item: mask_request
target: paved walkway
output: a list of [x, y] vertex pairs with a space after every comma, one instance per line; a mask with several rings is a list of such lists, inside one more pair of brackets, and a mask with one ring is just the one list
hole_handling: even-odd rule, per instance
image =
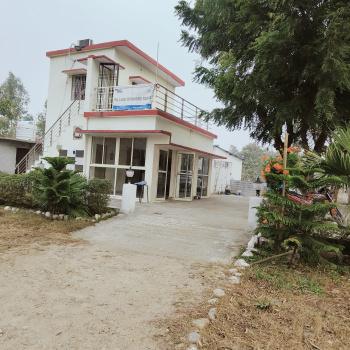
[[[137, 203], [135, 213], [128, 215], [120, 214], [114, 218], [101, 222], [94, 227], [89, 227], [76, 233], [76, 235], [94, 243], [100, 244], [114, 250], [120, 250], [167, 257], [195, 262], [208, 262], [217, 261], [228, 262], [249, 239], [251, 234], [246, 231], [248, 214], [249, 198], [235, 196], [215, 195], [206, 199], [195, 200], [191, 202], [177, 201], [170, 201], [150, 203]], [[113, 201], [112, 205], [120, 207], [120, 203]]]

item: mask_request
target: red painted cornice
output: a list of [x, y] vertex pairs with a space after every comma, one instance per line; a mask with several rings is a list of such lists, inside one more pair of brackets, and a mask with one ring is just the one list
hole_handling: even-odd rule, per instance
[[215, 139], [218, 136], [210, 132], [192, 124], [181, 119], [173, 116], [167, 113], [160, 110], [141, 110], [139, 111], [121, 111], [99, 112], [84, 112], [84, 117], [88, 118], [99, 117], [107, 117], [130, 116], [159, 116], [193, 130]]

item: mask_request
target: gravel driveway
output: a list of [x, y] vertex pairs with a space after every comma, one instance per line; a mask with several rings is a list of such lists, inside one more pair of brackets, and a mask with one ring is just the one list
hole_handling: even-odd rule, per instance
[[249, 198], [222, 195], [190, 202], [169, 201], [164, 203], [138, 204], [133, 215], [120, 215], [75, 233], [76, 236], [84, 238], [89, 243], [75, 245], [42, 247], [33, 245], [30, 252], [18, 249], [8, 251], [1, 255], [0, 295], [1, 301], [0, 336], [0, 349], [27, 349], [138, 350], [151, 349], [155, 350], [174, 349], [164, 319], [174, 317], [179, 304], [183, 308], [190, 303], [200, 301], [201, 294], [207, 286], [204, 276], [208, 263], [212, 261], [228, 261], [249, 238], [246, 228]]

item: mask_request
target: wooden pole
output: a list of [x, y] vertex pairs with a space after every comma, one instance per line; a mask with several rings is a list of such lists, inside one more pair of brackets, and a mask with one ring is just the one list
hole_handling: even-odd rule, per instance
[[290, 251], [280, 254], [267, 258], [264, 259], [256, 262], [250, 263], [250, 265], [258, 264], [264, 262], [280, 257], [288, 255], [291, 255], [292, 253], [293, 252]]
[[[288, 139], [288, 133], [285, 133], [284, 145], [283, 160], [283, 169], [284, 171], [287, 165], [287, 157]], [[278, 238], [278, 242], [274, 242], [277, 243], [274, 248], [279, 251], [280, 251], [280, 248], [279, 243], [282, 242], [283, 237], [282, 234], [279, 234]], [[283, 197], [285, 197], [285, 181], [283, 181], [282, 194]], [[281, 206], [281, 210], [280, 212], [281, 216], [284, 216], [284, 205]], [[283, 222], [280, 222], [280, 229], [284, 228], [283, 227]]]
[[[284, 171], [287, 166], [287, 157], [288, 139], [288, 133], [285, 133], [284, 147], [283, 160], [283, 169]], [[285, 196], [285, 181], [283, 181], [282, 196]], [[282, 207], [283, 209], [284, 212], [284, 207]]]

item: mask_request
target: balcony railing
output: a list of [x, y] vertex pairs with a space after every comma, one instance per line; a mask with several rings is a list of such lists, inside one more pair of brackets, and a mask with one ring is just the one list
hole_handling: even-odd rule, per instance
[[[158, 84], [154, 92], [153, 96], [152, 109], [158, 109], [170, 114], [180, 119], [188, 122], [203, 129], [209, 130], [209, 123], [199, 118], [201, 109], [193, 104], [177, 95], [161, 85]], [[96, 110], [101, 112], [108, 111], [112, 111], [113, 105], [113, 100], [114, 86], [109, 87], [101, 87], [96, 89]]]

